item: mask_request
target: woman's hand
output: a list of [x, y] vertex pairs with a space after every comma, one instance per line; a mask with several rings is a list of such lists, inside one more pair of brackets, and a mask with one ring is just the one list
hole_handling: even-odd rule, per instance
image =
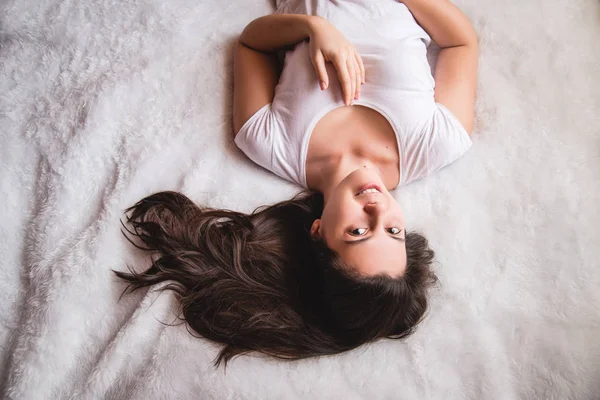
[[360, 92], [360, 85], [365, 82], [365, 69], [361, 58], [354, 47], [333, 24], [320, 17], [314, 17], [311, 22], [310, 27], [310, 41], [309, 46], [311, 58], [316, 73], [320, 81], [321, 90], [325, 90], [329, 85], [329, 80], [325, 66], [325, 62], [331, 62], [334, 66], [337, 72], [342, 88], [344, 101], [346, 105], [351, 105], [353, 99], [358, 99]]

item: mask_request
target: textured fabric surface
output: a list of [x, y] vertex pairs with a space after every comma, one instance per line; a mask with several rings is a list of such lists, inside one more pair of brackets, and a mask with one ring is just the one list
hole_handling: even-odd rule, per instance
[[0, 397], [10, 399], [164, 399], [598, 399], [600, 395], [600, 214], [597, 209], [600, 195], [600, 4], [595, 0], [457, 1], [473, 22], [480, 36], [480, 72], [473, 148], [463, 158], [437, 174], [401, 189], [396, 195], [404, 206], [409, 228], [426, 233], [437, 252], [436, 270], [442, 283], [432, 294], [432, 309], [417, 333], [406, 341], [381, 341], [340, 356], [291, 363], [251, 356], [235, 359], [226, 370], [212, 368], [218, 346], [189, 335], [184, 326], [169, 326], [178, 307], [172, 295], [150, 291], [118, 299], [123, 287], [109, 270], [148, 265], [148, 256], [132, 249], [118, 231], [123, 209], [151, 192], [170, 189], [182, 191], [199, 203], [245, 211], [289, 197], [299, 189], [254, 165], [233, 145], [231, 128], [232, 44], [247, 22], [273, 9], [269, 1], [130, 0], [126, 1], [6, 0], [0, 3], [0, 316]]

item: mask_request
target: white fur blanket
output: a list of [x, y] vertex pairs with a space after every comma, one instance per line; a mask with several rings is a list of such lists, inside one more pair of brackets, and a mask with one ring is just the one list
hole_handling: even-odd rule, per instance
[[147, 265], [147, 256], [133, 251], [118, 231], [123, 209], [156, 190], [181, 190], [199, 203], [245, 211], [292, 196], [299, 189], [254, 166], [233, 146], [231, 127], [231, 43], [250, 20], [273, 10], [268, 0], [124, 0], [5, 0], [0, 3], [0, 397], [14, 399], [420, 399], [600, 399], [600, 73], [600, 3], [596, 0], [461, 0], [457, 3], [473, 21], [480, 38], [480, 74], [473, 148], [464, 158], [432, 177], [408, 186], [396, 195], [403, 205], [411, 228], [425, 232], [438, 254], [436, 269], [442, 283], [432, 295], [432, 309], [417, 333], [406, 341], [382, 341], [339, 356], [287, 363], [248, 355], [234, 360], [225, 371], [211, 366], [218, 346], [189, 335], [184, 326], [167, 327], [177, 306], [173, 296], [150, 291], [118, 299], [123, 287], [109, 270]]

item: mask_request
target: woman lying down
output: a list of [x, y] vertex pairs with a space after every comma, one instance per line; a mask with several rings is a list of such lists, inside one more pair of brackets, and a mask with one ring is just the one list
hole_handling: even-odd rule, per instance
[[[287, 360], [341, 353], [380, 338], [404, 338], [411, 334], [426, 312], [428, 287], [437, 280], [430, 267], [434, 256], [425, 237], [407, 228], [402, 209], [389, 192], [431, 174], [461, 157], [471, 146], [477, 63], [477, 41], [475, 31], [465, 15], [447, 0], [365, 0], [341, 1], [283, 0], [275, 14], [255, 19], [244, 29], [235, 48], [233, 124], [236, 144], [252, 161], [279, 176], [309, 190], [293, 199], [261, 208], [250, 214], [199, 207], [181, 193], [163, 192], [149, 196], [128, 209], [128, 231], [159, 257], [144, 273], [115, 272], [133, 290], [170, 280], [165, 288], [177, 292], [186, 323], [201, 336], [224, 345], [217, 358], [216, 365], [239, 354], [254, 351]], [[426, 49], [432, 39], [441, 47], [434, 78], [426, 57]], [[278, 64], [277, 52], [287, 49], [283, 65]]]

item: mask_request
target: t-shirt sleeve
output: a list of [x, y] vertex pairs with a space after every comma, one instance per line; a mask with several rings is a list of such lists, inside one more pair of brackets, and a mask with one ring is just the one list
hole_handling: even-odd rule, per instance
[[404, 151], [405, 163], [399, 186], [408, 184], [413, 181], [427, 176], [445, 167], [465, 154], [473, 144], [469, 135], [457, 118], [446, 107], [439, 103], [435, 103], [432, 115], [424, 123], [420, 124], [417, 131], [407, 135]]
[[260, 109], [248, 119], [237, 134], [234, 141], [235, 143], [252, 161], [266, 169], [271, 170], [272, 166], [273, 139], [278, 125], [271, 108], [271, 104], [267, 104]]

